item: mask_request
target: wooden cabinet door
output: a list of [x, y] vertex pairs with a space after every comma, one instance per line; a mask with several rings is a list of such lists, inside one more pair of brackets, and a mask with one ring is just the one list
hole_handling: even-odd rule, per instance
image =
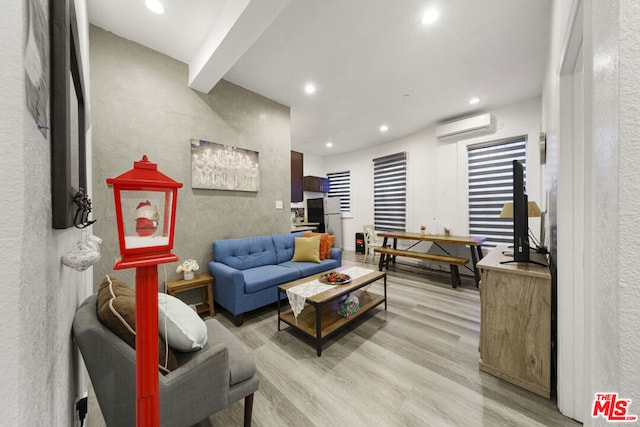
[[480, 369], [545, 397], [550, 398], [550, 357], [551, 303], [550, 280], [518, 274], [514, 274], [492, 270], [484, 270], [481, 287]]
[[303, 202], [303, 153], [291, 151], [291, 202]]
[[325, 193], [329, 192], [329, 186], [330, 182], [328, 178], [325, 178], [313, 176], [305, 176], [303, 179], [303, 187], [304, 191], [320, 192]]

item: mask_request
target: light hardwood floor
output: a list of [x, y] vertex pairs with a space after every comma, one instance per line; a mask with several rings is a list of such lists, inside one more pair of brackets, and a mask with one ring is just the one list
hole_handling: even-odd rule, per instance
[[[285, 326], [278, 333], [275, 306], [267, 307], [247, 315], [244, 325], [236, 328], [224, 310], [217, 310], [216, 318], [242, 340], [251, 351], [258, 368], [261, 384], [254, 401], [253, 426], [493, 426], [572, 426], [578, 423], [560, 414], [555, 403], [478, 370], [478, 345], [480, 312], [479, 295], [471, 277], [465, 278], [463, 288], [451, 289], [448, 274], [430, 273], [411, 267], [398, 266], [397, 271], [388, 271], [388, 311], [381, 305], [324, 344], [321, 358], [317, 357], [313, 343]], [[202, 427], [242, 425], [243, 403], [239, 402], [196, 425]], [[362, 263], [363, 255], [344, 251], [343, 264], [378, 269], [372, 262]], [[101, 426], [100, 414], [95, 412], [95, 401], [90, 401], [89, 427]], [[370, 290], [382, 292], [382, 284], [375, 283]]]

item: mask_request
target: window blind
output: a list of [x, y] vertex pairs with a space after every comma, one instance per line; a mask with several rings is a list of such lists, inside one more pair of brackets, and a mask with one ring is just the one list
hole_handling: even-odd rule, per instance
[[376, 230], [395, 231], [405, 231], [406, 227], [406, 151], [391, 155], [373, 159], [374, 175], [374, 222]]
[[527, 138], [523, 136], [513, 139], [498, 141], [488, 144], [468, 147], [468, 182], [469, 204], [469, 234], [478, 236], [485, 237], [484, 247], [494, 247], [500, 245], [513, 245], [513, 220], [509, 218], [499, 218], [504, 203], [513, 201], [513, 171], [512, 160], [518, 160], [523, 164], [525, 173], [525, 184], [526, 182], [526, 152]]
[[330, 181], [330, 187], [328, 197], [340, 197], [340, 212], [350, 212], [350, 171], [343, 171], [345, 172], [326, 173]]

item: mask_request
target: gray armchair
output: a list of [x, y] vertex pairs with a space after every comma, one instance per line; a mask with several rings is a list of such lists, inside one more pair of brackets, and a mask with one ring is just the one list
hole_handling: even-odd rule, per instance
[[[244, 398], [244, 426], [250, 426], [252, 413], [253, 393], [258, 390], [259, 383], [254, 362], [240, 341], [215, 319], [208, 319], [206, 323], [208, 332], [208, 341], [203, 349], [193, 352], [176, 352], [179, 367], [166, 375], [159, 375], [160, 425], [169, 427], [180, 426], [190, 426]], [[73, 332], [88, 370], [105, 421], [108, 426], [136, 426], [135, 358], [135, 350], [104, 326], [98, 318], [96, 310], [97, 295], [92, 295], [77, 309], [73, 324]]]

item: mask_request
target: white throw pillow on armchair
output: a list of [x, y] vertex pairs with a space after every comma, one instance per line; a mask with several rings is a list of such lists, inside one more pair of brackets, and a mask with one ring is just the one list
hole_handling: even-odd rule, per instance
[[193, 309], [177, 298], [167, 294], [158, 293], [158, 310], [159, 332], [160, 336], [174, 349], [181, 351], [195, 351], [201, 349], [207, 343], [207, 328], [205, 323]]

